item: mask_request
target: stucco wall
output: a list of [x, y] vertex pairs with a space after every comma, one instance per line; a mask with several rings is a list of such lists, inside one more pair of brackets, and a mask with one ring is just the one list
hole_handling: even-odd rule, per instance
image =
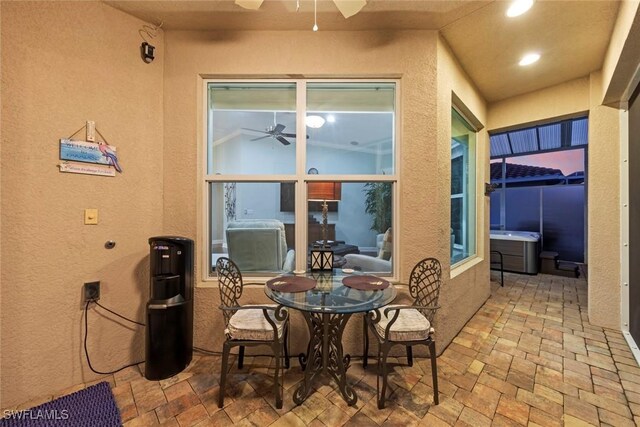
[[443, 220], [438, 223], [439, 228], [437, 234], [442, 248], [447, 247], [447, 251], [440, 254], [441, 259], [446, 259], [448, 255], [450, 221], [451, 133], [451, 118], [452, 98], [456, 97], [455, 106], [462, 111], [473, 126], [480, 130], [477, 135], [476, 148], [476, 182], [475, 197], [477, 213], [476, 233], [477, 243], [476, 247], [477, 257], [469, 262], [475, 265], [470, 268], [464, 265], [457, 267], [452, 271], [448, 267], [445, 272], [446, 285], [442, 290], [442, 308], [438, 315], [438, 340], [444, 345], [451, 341], [472, 315], [477, 311], [490, 295], [489, 266], [485, 256], [488, 252], [488, 239], [485, 232], [489, 227], [488, 218], [489, 198], [484, 196], [483, 183], [488, 180], [486, 176], [489, 162], [488, 138], [486, 128], [486, 105], [476, 88], [458, 63], [444, 39], [439, 38], [437, 53], [437, 78], [438, 82], [437, 95], [437, 130], [439, 190], [438, 204]]
[[[486, 272], [476, 277], [473, 271], [486, 269], [486, 265], [477, 265], [453, 283], [449, 282], [449, 201], [443, 192], [449, 192], [449, 177], [441, 175], [440, 163], [449, 164], [450, 140], [443, 135], [449, 132], [450, 119], [438, 124], [439, 81], [436, 77], [439, 57], [437, 33], [428, 31], [360, 32], [170, 32], [165, 35], [167, 58], [165, 64], [165, 126], [164, 153], [167, 164], [165, 171], [165, 231], [197, 238], [202, 221], [199, 203], [198, 172], [200, 166], [198, 150], [202, 143], [202, 84], [199, 76], [252, 77], [290, 76], [401, 77], [402, 144], [400, 162], [401, 195], [400, 278], [406, 281], [414, 264], [425, 256], [434, 256], [443, 261], [447, 291], [443, 291], [443, 304], [456, 304], [464, 309], [448, 311], [445, 320], [452, 320], [453, 327], [443, 325], [439, 338], [441, 349], [454, 337], [453, 328], [464, 323], [486, 298], [488, 283], [477, 285], [481, 292], [468, 292], [475, 280], [487, 278]], [[223, 338], [221, 317], [217, 308], [219, 299], [217, 287], [201, 287], [196, 291], [195, 340], [197, 346], [220, 351]], [[348, 352], [361, 354], [361, 325], [359, 316], [353, 318], [347, 329], [344, 342]], [[294, 316], [293, 353], [302, 351], [308, 340], [300, 316]], [[248, 287], [243, 298], [245, 302], [267, 301], [261, 287]], [[449, 85], [460, 84], [465, 77], [459, 72]], [[451, 96], [449, 92], [444, 109], [449, 110]], [[474, 107], [483, 103], [475, 98], [469, 103]], [[197, 278], [202, 278], [202, 267], [198, 266]], [[452, 285], [458, 288], [451, 293]], [[444, 126], [441, 133], [437, 126]]]
[[640, 55], [640, 16], [638, 12], [640, 5], [639, 0], [622, 0], [602, 68], [601, 102], [605, 104], [618, 103], [631, 95], [626, 91], [631, 80], [639, 78], [636, 74]]
[[507, 128], [525, 123], [533, 123], [551, 118], [565, 116], [588, 111], [590, 106], [590, 96], [589, 77], [587, 76], [554, 86], [490, 104], [488, 110], [488, 131]]
[[592, 324], [620, 329], [620, 306], [621, 302], [620, 287], [620, 270], [621, 266], [620, 245], [620, 110], [602, 105], [603, 77], [601, 72], [591, 73], [590, 87], [589, 141], [588, 158], [588, 283], [589, 320]]
[[[139, 55], [141, 21], [98, 2], [2, 2], [1, 43], [2, 57], [2, 167], [1, 174], [2, 244], [1, 369], [1, 407], [5, 408], [98, 377], [87, 368], [82, 348], [82, 286], [85, 281], [100, 280], [102, 284], [102, 303], [134, 318], [142, 319], [148, 286], [148, 237], [162, 231], [162, 112], [163, 44], [161, 35], [157, 40], [157, 60], [151, 64], [144, 64]], [[60, 173], [56, 166], [59, 162], [59, 138], [68, 137], [87, 121], [94, 120], [98, 129], [117, 150], [124, 172], [113, 178]], [[94, 312], [90, 312], [90, 348], [93, 363], [98, 369], [110, 370], [144, 357], [142, 330], [131, 330]], [[99, 208], [100, 225], [83, 226], [84, 208]], [[113, 250], [106, 250], [103, 245], [110, 238], [118, 243]]]
[[602, 73], [594, 73], [589, 76], [535, 92], [512, 98], [489, 105], [488, 122], [489, 130], [502, 129], [588, 111], [589, 117], [588, 172], [587, 195], [588, 234], [587, 238], [588, 258], [588, 302], [590, 322], [597, 325], [620, 329], [620, 303], [619, 280], [620, 275], [619, 224], [619, 116], [617, 110], [600, 105], [602, 98]]

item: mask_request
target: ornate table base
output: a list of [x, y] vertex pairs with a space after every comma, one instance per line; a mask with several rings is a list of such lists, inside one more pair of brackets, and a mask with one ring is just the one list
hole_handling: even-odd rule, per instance
[[337, 384], [344, 400], [351, 406], [357, 402], [357, 396], [353, 388], [347, 384], [346, 372], [349, 366], [350, 360], [350, 355], [343, 356], [342, 337], [344, 329], [351, 314], [340, 314], [314, 313], [302, 311], [310, 332], [310, 339], [306, 354], [299, 355], [300, 363], [304, 370], [304, 380], [293, 395], [294, 402], [299, 405], [303, 403], [309, 395], [314, 378], [321, 373], [330, 376]]

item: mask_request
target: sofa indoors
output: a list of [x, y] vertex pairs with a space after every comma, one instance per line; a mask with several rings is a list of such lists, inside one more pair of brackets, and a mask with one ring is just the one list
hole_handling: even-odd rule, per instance
[[374, 257], [374, 256], [359, 254], [348, 254], [344, 256], [346, 263], [342, 268], [349, 268], [365, 272], [376, 273], [390, 273], [392, 270], [392, 239], [391, 228], [385, 233], [381, 233], [376, 236], [376, 246], [378, 250], [378, 255]]
[[229, 222], [226, 229], [228, 256], [237, 264], [241, 271], [292, 271], [295, 267], [295, 250], [287, 250], [284, 224], [278, 220], [272, 219], [243, 219]]

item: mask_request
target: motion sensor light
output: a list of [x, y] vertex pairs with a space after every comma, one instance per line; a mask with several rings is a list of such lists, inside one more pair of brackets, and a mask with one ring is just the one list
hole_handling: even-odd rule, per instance
[[143, 42], [140, 47], [142, 60], [146, 63], [151, 63], [154, 59], [154, 51], [155, 47], [146, 42]]

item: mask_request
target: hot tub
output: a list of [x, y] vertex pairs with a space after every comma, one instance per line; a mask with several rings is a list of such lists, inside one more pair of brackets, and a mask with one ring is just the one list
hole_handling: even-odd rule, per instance
[[503, 253], [504, 269], [506, 271], [530, 274], [538, 274], [539, 243], [540, 234], [536, 232], [522, 231], [494, 230], [490, 230], [490, 249]]

